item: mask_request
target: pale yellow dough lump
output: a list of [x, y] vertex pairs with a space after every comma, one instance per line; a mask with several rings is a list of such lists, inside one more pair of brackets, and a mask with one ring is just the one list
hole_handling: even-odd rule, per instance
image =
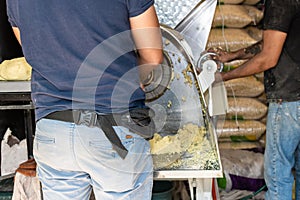
[[178, 130], [177, 134], [173, 135], [170, 135], [162, 137], [162, 136], [158, 134], [154, 134], [154, 138], [150, 140], [151, 152], [153, 154], [177, 153], [184, 152], [188, 149], [196, 138], [201, 141], [203, 137], [203, 133], [199, 127], [199, 126], [190, 123], [185, 125], [180, 129]]
[[29, 80], [31, 79], [31, 73], [32, 69], [30, 65], [27, 62], [24, 57], [19, 57], [21, 58], [10, 59], [12, 60], [7, 60], [3, 61], [0, 65], [0, 80], [16, 81]]

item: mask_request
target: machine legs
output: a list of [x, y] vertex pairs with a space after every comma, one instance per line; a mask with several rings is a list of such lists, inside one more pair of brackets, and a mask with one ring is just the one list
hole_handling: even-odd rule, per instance
[[216, 200], [218, 199], [218, 195], [216, 195], [217, 191], [217, 186], [213, 178], [190, 178], [192, 179], [188, 179], [190, 192], [191, 200], [195, 200], [195, 196], [196, 196], [196, 200]]

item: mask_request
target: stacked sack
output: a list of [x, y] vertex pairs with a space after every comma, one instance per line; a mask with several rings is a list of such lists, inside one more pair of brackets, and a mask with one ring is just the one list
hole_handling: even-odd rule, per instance
[[217, 124], [217, 133], [219, 137], [219, 147], [222, 148], [248, 149], [255, 148], [259, 148], [263, 146], [263, 142], [260, 142], [265, 133], [266, 129], [265, 118], [267, 114], [267, 107], [265, 99], [263, 83], [255, 76], [248, 76], [250, 77], [238, 78], [223, 82], [227, 91], [228, 101], [228, 110], [226, 115], [225, 120], [219, 120]]
[[[230, 80], [224, 83], [227, 91], [229, 110], [224, 120], [218, 120], [216, 130], [218, 135], [219, 145], [219, 149], [247, 149], [260, 148], [264, 146], [263, 138], [266, 130], [265, 118], [267, 114], [267, 107], [264, 93], [263, 74], [257, 74], [257, 75]], [[211, 31], [208, 39], [207, 48], [211, 48], [220, 47], [229, 51], [234, 51], [248, 47], [262, 40], [262, 30], [258, 27], [263, 17], [263, 11], [259, 7], [259, 0], [220, 0], [216, 8]], [[224, 70], [230, 70], [243, 64], [246, 60], [235, 60], [228, 63], [224, 63]]]
[[[223, 178], [218, 179], [218, 185], [220, 189], [220, 195], [222, 199], [242, 199], [243, 195], [238, 198], [232, 198], [237, 192], [246, 191], [260, 193], [265, 187], [265, 183], [263, 177], [263, 154], [245, 150], [263, 150], [266, 127], [266, 117], [268, 108], [264, 91], [263, 78], [263, 73], [246, 77], [229, 80], [224, 82], [226, 88], [228, 100], [228, 111], [224, 119], [218, 119], [216, 127], [216, 131], [218, 135], [218, 142], [223, 169], [224, 174]], [[262, 31], [259, 27], [263, 16], [263, 12], [259, 7], [260, 0], [219, 0], [212, 25], [212, 27], [208, 41], [207, 48], [219, 47], [228, 51], [234, 51], [248, 47], [262, 40]], [[228, 71], [240, 66], [248, 60], [235, 60], [224, 64], [224, 71]]]
[[263, 16], [263, 12], [257, 8], [257, 6], [252, 3], [258, 3], [259, 0], [220, 0], [216, 8], [211, 31], [208, 39], [207, 48], [216, 47], [220, 47], [229, 51], [233, 51], [250, 46], [256, 43], [262, 39], [261, 29], [260, 31], [257, 27], [257, 24], [262, 20]]

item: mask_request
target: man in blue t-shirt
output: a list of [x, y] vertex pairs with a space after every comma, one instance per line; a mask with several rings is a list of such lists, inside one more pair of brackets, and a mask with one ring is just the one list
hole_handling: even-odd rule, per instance
[[97, 199], [151, 199], [152, 187], [152, 173], [153, 169], [149, 143], [145, 138], [150, 138], [153, 133], [152, 123], [149, 117], [148, 109], [145, 105], [145, 95], [140, 83], [147, 76], [148, 72], [162, 62], [162, 45], [159, 25], [153, 4], [153, 0], [123, 0], [113, 1], [109, 0], [61, 1], [35, 1], [10, 0], [6, 2], [9, 20], [18, 39], [21, 44], [25, 58], [32, 67], [31, 88], [37, 123], [34, 144], [34, 157], [37, 163], [37, 172], [43, 188], [43, 199], [88, 199], [92, 188]]
[[[266, 200], [288, 200], [292, 199], [292, 189], [295, 177], [296, 181], [296, 199], [300, 199], [300, 59], [299, 55], [300, 47], [300, 2], [297, 0], [286, 1], [278, 0], [266, 0], [265, 7], [263, 25], [263, 41], [245, 49], [241, 49], [235, 52], [225, 52], [219, 49], [215, 52], [219, 54], [216, 58], [224, 62], [236, 59], [242, 59], [251, 58], [244, 64], [235, 69], [223, 74], [223, 80], [227, 80], [240, 77], [252, 75], [257, 73], [264, 72], [264, 82], [266, 95], [269, 103], [267, 123], [264, 171], [264, 175], [268, 190], [265, 196]], [[294, 168], [296, 172], [294, 177], [292, 171]]]

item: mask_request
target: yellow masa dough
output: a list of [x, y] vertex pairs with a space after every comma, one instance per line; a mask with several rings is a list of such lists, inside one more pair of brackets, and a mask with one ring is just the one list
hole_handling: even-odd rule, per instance
[[31, 72], [32, 68], [31, 67], [27, 62], [24, 57], [19, 57], [21, 58], [10, 59], [12, 60], [7, 60], [3, 61], [0, 65], [0, 80], [11, 80], [15, 81], [20, 80], [30, 80], [31, 78]]

